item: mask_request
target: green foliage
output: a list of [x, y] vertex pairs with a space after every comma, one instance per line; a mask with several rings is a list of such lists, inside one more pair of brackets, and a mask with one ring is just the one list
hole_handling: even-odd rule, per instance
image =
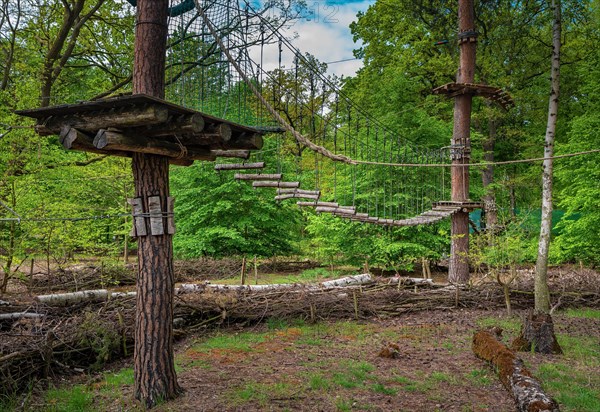
[[564, 313], [566, 316], [573, 317], [592, 319], [600, 319], [600, 310], [591, 308], [567, 308]]
[[81, 347], [90, 348], [96, 359], [91, 369], [98, 369], [111, 359], [112, 355], [119, 352], [122, 346], [122, 337], [119, 330], [115, 329], [113, 323], [94, 312], [85, 312], [84, 316], [84, 320], [81, 324], [77, 332], [77, 338]]
[[367, 224], [347, 221], [325, 214], [320, 215], [308, 214], [306, 230], [311, 237], [306, 240], [303, 247], [306, 253], [322, 261], [344, 263], [362, 266], [367, 259], [370, 265], [398, 270], [411, 268], [413, 263], [424, 257], [431, 259], [439, 258], [443, 253], [449, 241], [447, 229], [442, 226], [435, 226], [395, 229], [390, 230]]
[[51, 389], [47, 392], [46, 397], [47, 412], [72, 412], [89, 411], [94, 410], [94, 401], [91, 392], [87, 391], [84, 386], [79, 385], [71, 388], [57, 388]]
[[[600, 233], [597, 229], [600, 225], [600, 188], [598, 184], [600, 180], [599, 153], [561, 160], [560, 166], [556, 170], [556, 178], [562, 189], [559, 194], [559, 204], [566, 212], [565, 218], [561, 222], [558, 227], [560, 234], [556, 239], [552, 257], [558, 262], [571, 261], [579, 261], [589, 264], [600, 265]], [[584, 113], [574, 119], [571, 123], [571, 128], [568, 134], [569, 142], [560, 149], [560, 153], [580, 152], [600, 148], [600, 135], [598, 131], [600, 127], [600, 94], [598, 90], [598, 81], [600, 74], [600, 53], [597, 47], [591, 57], [581, 67], [579, 73], [583, 84], [581, 92], [589, 100]]]
[[213, 164], [207, 164], [175, 169], [172, 174], [172, 191], [177, 200], [175, 211], [178, 228], [178, 233], [174, 240], [174, 248], [177, 255], [184, 257], [240, 255], [244, 254], [268, 257], [294, 253], [298, 236], [297, 213], [287, 204], [278, 204], [272, 200], [273, 194], [272, 190], [261, 191], [255, 190], [246, 182], [234, 181], [232, 173], [226, 172], [218, 173], [213, 170]]

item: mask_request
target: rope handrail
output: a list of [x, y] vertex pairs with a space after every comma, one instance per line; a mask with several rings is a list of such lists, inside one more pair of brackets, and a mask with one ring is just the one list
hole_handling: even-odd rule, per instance
[[600, 149], [596, 149], [587, 151], [549, 157], [545, 157], [494, 162], [466, 163], [457, 164], [439, 163], [424, 164], [410, 163], [379, 162], [375, 161], [357, 160], [350, 157], [333, 153], [326, 148], [314, 143], [291, 126], [271, 105], [260, 92], [253, 82], [247, 76], [221, 40], [214, 26], [197, 0], [195, 0], [198, 13], [201, 17], [217, 43], [229, 61], [255, 96], [264, 106], [285, 130], [291, 133], [297, 141], [313, 151], [333, 160], [344, 163], [354, 165], [364, 164], [365, 165], [376, 165], [396, 167], [463, 167], [467, 166], [476, 167], [483, 167], [487, 166], [525, 163], [529, 163], [553, 159], [558, 159], [596, 153], [600, 152]]

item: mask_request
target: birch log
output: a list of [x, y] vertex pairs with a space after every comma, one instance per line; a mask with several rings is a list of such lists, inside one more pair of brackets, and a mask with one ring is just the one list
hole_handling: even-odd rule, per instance
[[543, 392], [540, 384], [525, 367], [522, 360], [516, 357], [514, 353], [487, 331], [479, 331], [474, 335], [473, 342], [473, 351], [478, 357], [491, 363], [498, 372], [501, 381], [507, 390], [511, 393], [515, 400], [518, 412], [558, 412], [559, 408], [556, 401]]
[[398, 283], [406, 285], [423, 285], [434, 286], [433, 280], [429, 278], [426, 279], [420, 278], [394, 277], [394, 278], [389, 279], [388, 283], [391, 284], [398, 284]]
[[206, 290], [229, 291], [246, 291], [253, 292], [289, 290], [297, 289], [300, 290], [315, 290], [330, 289], [369, 284], [375, 282], [369, 274], [361, 274], [359, 275], [351, 276], [315, 284], [304, 284], [296, 283], [256, 285], [230, 285], [208, 284], [181, 284], [178, 290], [179, 293], [202, 292]]
[[100, 289], [96, 290], [88, 290], [68, 293], [41, 295], [35, 297], [35, 300], [50, 306], [65, 306], [71, 304], [87, 301], [103, 301], [111, 299], [136, 296], [136, 292], [112, 292], [105, 289]]
[[0, 321], [5, 320], [15, 320], [25, 318], [39, 319], [45, 316], [42, 314], [27, 312], [16, 312], [14, 313], [6, 313], [0, 314]]

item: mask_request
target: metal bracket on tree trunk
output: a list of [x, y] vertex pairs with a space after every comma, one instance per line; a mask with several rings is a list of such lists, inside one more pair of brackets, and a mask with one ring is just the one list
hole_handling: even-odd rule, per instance
[[[148, 212], [144, 211], [143, 203], [140, 197], [126, 200], [132, 205], [133, 219], [133, 227], [130, 235], [133, 237], [147, 236], [149, 234], [154, 236], [165, 235], [165, 230], [164, 219], [166, 216], [167, 221], [166, 228], [166, 234], [175, 234], [174, 213], [174, 199], [171, 197], [167, 197], [167, 211], [163, 214], [159, 196], [149, 196], [147, 201], [148, 207]], [[148, 233], [148, 226], [150, 229], [150, 233]], [[149, 224], [147, 226], [147, 218]]]

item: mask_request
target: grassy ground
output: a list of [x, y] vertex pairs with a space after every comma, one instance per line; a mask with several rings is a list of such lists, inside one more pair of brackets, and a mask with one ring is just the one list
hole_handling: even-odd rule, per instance
[[[251, 329], [227, 330], [189, 339], [178, 347], [176, 358], [179, 381], [187, 392], [179, 398], [159, 405], [157, 411], [242, 411], [265, 410], [347, 411], [358, 410], [385, 411], [514, 411], [512, 400], [489, 366], [474, 357], [470, 349], [473, 332], [479, 327], [502, 326], [507, 340], [518, 333], [520, 320], [489, 312], [447, 312], [435, 311], [383, 320], [377, 319], [367, 322], [340, 321], [311, 324], [273, 320]], [[560, 402], [562, 411], [600, 411], [600, 309], [570, 309], [554, 316], [558, 339], [564, 350], [564, 356], [546, 356], [530, 353], [521, 354], [527, 365], [542, 382], [548, 393]], [[25, 401], [25, 410], [46, 411], [139, 411], [143, 410], [132, 398], [134, 374], [130, 366], [91, 377], [86, 383], [58, 385]], [[399, 356], [394, 359], [378, 357], [381, 348], [391, 341], [400, 347]], [[0, 409], [11, 410], [18, 406], [15, 400]]]

